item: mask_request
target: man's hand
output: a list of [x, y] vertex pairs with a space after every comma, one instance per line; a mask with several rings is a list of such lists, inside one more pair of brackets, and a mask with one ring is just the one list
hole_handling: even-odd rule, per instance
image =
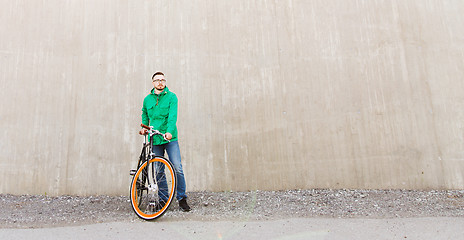
[[140, 136], [141, 135], [145, 135], [148, 134], [148, 130], [147, 129], [143, 129], [139, 131]]
[[165, 136], [165, 137], [167, 140], [171, 140], [172, 139], [172, 135], [170, 133], [166, 133]]

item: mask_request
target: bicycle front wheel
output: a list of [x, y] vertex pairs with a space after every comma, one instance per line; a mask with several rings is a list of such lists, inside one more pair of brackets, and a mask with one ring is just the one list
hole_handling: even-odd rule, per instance
[[147, 220], [153, 220], [163, 215], [170, 205], [174, 198], [176, 189], [176, 176], [175, 171], [171, 163], [167, 159], [160, 157], [156, 157], [142, 164], [137, 170], [131, 183], [130, 196], [131, 205], [135, 213], [141, 218]]

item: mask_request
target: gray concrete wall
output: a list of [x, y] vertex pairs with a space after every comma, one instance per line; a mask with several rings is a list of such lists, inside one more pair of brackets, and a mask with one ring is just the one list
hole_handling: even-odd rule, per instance
[[200, 0], [170, 1], [76, 0], [16, 1], [0, 0], [0, 81], [2, 92], [0, 96], [0, 193], [25, 194], [128, 194], [130, 178], [129, 171], [136, 163], [142, 139], [138, 134], [142, 100], [151, 88], [150, 77], [155, 70], [165, 71], [169, 88], [177, 94], [180, 101], [178, 127], [184, 167], [189, 190], [231, 190], [317, 188], [353, 188], [464, 189], [464, 16], [464, 2], [460, 0], [393, 0], [389, 1], [341, 0]]

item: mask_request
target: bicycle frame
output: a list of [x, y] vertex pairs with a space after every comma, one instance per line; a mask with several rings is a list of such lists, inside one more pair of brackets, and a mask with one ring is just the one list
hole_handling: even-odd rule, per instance
[[[142, 148], [141, 154], [140, 154], [136, 169], [134, 169], [130, 170], [130, 175], [133, 176], [140, 167], [142, 165], [146, 162], [155, 157], [155, 155], [152, 151], [152, 139], [153, 135], [158, 134], [160, 134], [155, 132], [155, 133], [148, 134], [144, 136], [144, 142]], [[152, 177], [148, 179], [149, 183], [151, 178], [151, 181], [154, 181], [153, 184], [156, 184], [156, 180], [155, 176], [150, 176]], [[147, 168], [142, 172], [146, 173], [143, 175], [148, 176], [148, 170]], [[143, 178], [143, 182], [147, 179]], [[161, 156], [159, 156], [163, 158], [165, 157]], [[147, 189], [142, 189], [145, 190]]]
[[[130, 175], [133, 176], [139, 167], [145, 162], [149, 160], [152, 154], [151, 143], [152, 142], [147, 141], [147, 137], [145, 137], [145, 142], [143, 143], [142, 150], [140, 154], [139, 159], [137, 164], [136, 169], [131, 169], [130, 171]], [[149, 153], [150, 155], [150, 157], [146, 157], [148, 156]]]
[[[144, 162], [149, 160], [155, 157], [156, 156], [152, 151], [152, 140], [154, 135], [162, 135], [165, 140], [167, 140], [164, 134], [163, 134], [156, 130], [153, 130], [152, 128], [142, 124], [142, 128], [143, 127], [149, 130], [149, 133], [144, 136], [144, 141], [142, 149], [136, 169], [131, 170], [130, 173], [131, 176], [134, 175], [137, 170]], [[163, 157], [164, 159], [164, 156], [157, 156], [159, 157]]]

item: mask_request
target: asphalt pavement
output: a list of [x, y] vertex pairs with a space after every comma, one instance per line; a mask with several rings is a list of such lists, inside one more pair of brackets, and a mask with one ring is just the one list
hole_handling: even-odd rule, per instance
[[296, 218], [262, 221], [165, 221], [161, 219], [151, 222], [140, 221], [103, 223], [89, 225], [49, 228], [19, 229], [8, 228], [0, 229], [0, 239], [86, 239], [171, 239], [175, 240], [186, 239], [217, 239], [221, 240], [230, 239], [274, 239], [278, 240], [321, 239], [354, 239], [358, 240], [387, 239], [418, 239], [423, 240], [454, 239], [464, 239], [464, 217], [430, 217], [428, 218], [382, 218], [372, 219], [350, 218]]

